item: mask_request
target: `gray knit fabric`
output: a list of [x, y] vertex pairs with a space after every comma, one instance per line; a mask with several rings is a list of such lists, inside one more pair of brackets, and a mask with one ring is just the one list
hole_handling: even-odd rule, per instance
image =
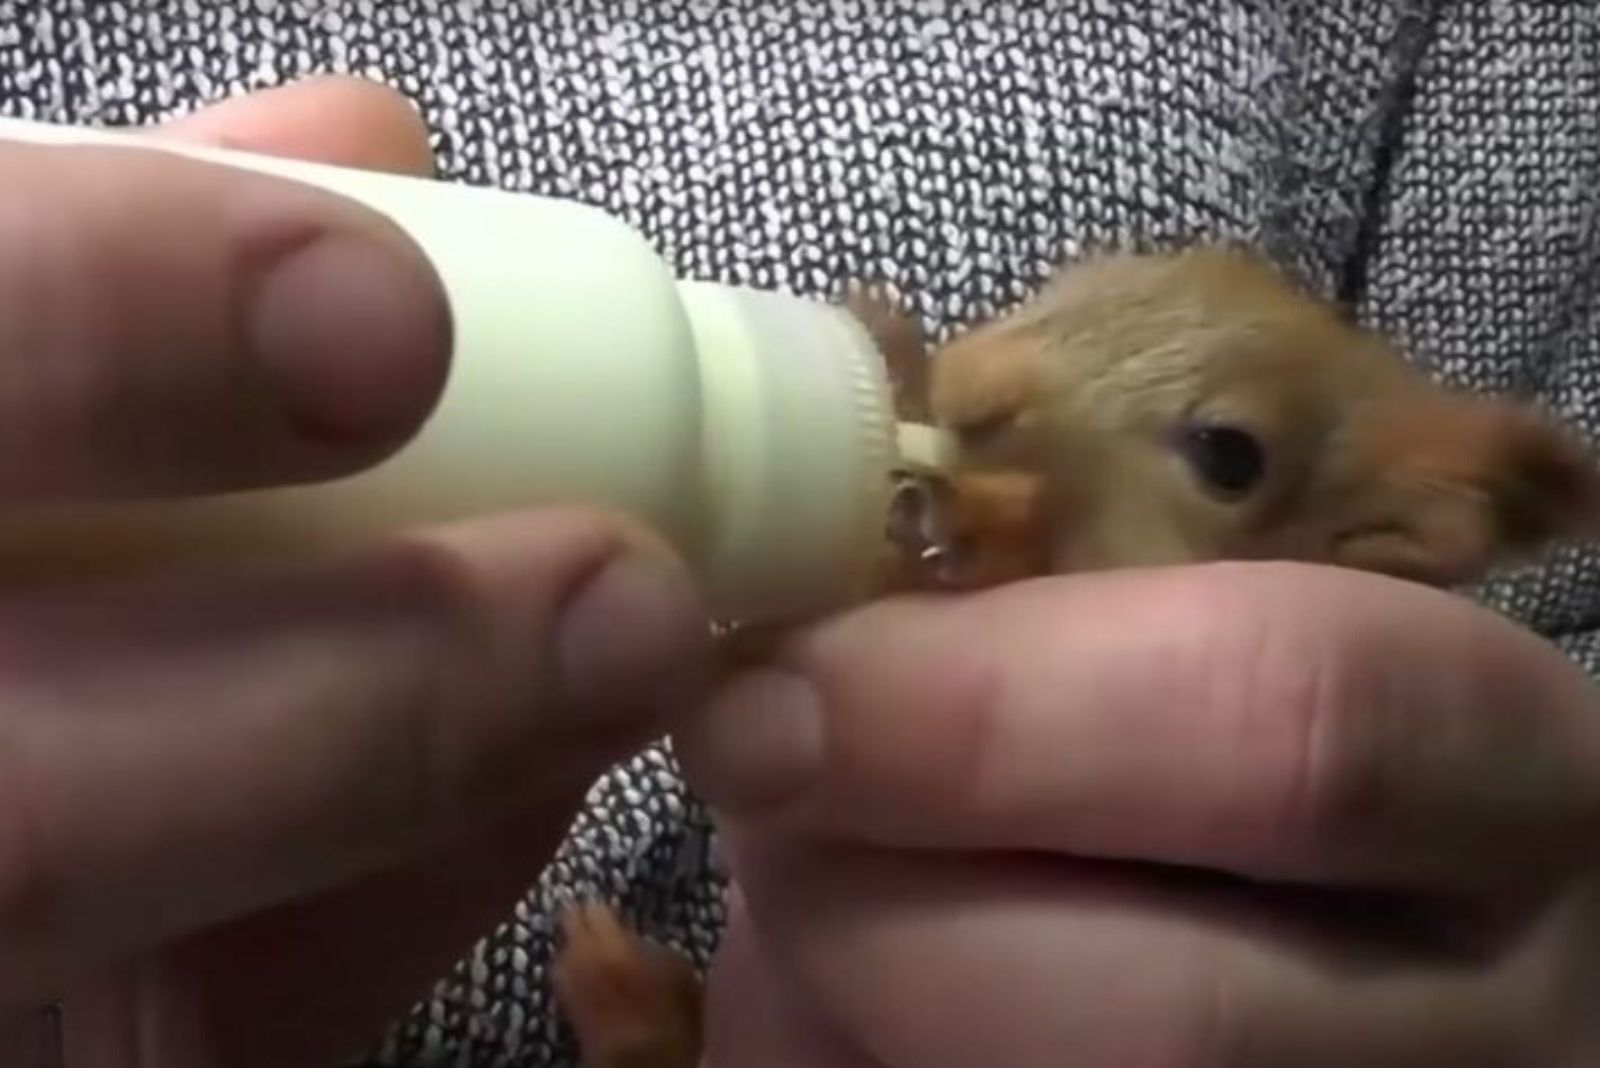
[[[1461, 2], [1149, 0], [920, 0], [638, 0], [343, 2], [0, 2], [0, 108], [12, 114], [107, 122], [144, 121], [228, 92], [325, 69], [360, 72], [399, 86], [424, 108], [447, 176], [598, 202], [640, 225], [683, 273], [831, 296], [849, 277], [883, 276], [914, 296], [930, 327], [940, 332], [1024, 297], [1062, 256], [1087, 245], [1219, 235], [1254, 240], [1400, 338], [1441, 375], [1485, 389], [1526, 391], [1600, 432], [1596, 257], [1600, 254], [1600, 37], [1594, 4], [1554, 0], [1465, 0]], [[659, 746], [606, 777], [545, 880], [382, 1045], [387, 1064], [551, 1065], [571, 1062], [544, 983], [552, 903], [571, 892], [603, 892], [654, 933], [706, 959], [722, 917], [706, 822]], [[1600, 576], [1594, 553], [1574, 551], [1485, 587], [1489, 601], [1553, 635], [1591, 667], [1600, 664]]]

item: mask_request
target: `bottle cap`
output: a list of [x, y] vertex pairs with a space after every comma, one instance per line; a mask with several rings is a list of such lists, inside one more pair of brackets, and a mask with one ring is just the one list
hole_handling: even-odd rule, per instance
[[729, 621], [785, 619], [828, 610], [866, 594], [892, 548], [888, 529], [904, 439], [913, 465], [938, 465], [941, 453], [937, 432], [902, 429], [896, 421], [885, 361], [865, 326], [841, 306], [778, 293], [704, 283], [682, 283], [702, 362], [706, 457], [704, 570], [717, 613]]

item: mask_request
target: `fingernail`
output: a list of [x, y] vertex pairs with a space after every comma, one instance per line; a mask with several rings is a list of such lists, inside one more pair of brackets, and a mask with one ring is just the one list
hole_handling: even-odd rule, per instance
[[574, 597], [559, 625], [556, 645], [560, 692], [566, 702], [586, 715], [608, 720], [619, 717], [668, 715], [684, 710], [700, 698], [710, 676], [710, 627], [690, 579], [678, 569], [641, 556], [626, 556], [611, 562]]
[[715, 806], [730, 810], [752, 810], [775, 807], [792, 800], [813, 782], [822, 769], [826, 748], [826, 723], [823, 703], [814, 685], [798, 674], [775, 670], [762, 670], [732, 681], [693, 722], [678, 733], [678, 751], [694, 788]]
[[256, 288], [249, 314], [253, 348], [281, 395], [298, 432], [336, 444], [375, 443], [413, 434], [436, 402], [447, 374], [453, 330], [447, 303], [436, 275], [418, 254], [409, 254], [398, 241], [336, 230], [285, 251], [267, 267]]

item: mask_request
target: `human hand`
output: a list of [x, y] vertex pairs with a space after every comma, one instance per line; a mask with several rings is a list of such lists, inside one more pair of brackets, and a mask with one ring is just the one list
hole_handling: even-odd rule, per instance
[[707, 987], [709, 1068], [932, 1068], [985, 1065], [1097, 1068], [1576, 1068], [1600, 1057], [1600, 701], [1591, 682], [1547, 643], [1462, 598], [1365, 574], [1279, 564], [1227, 564], [1044, 580], [942, 605], [886, 603], [804, 633], [782, 657], [786, 672], [741, 678], [675, 739], [691, 782], [721, 813], [736, 887], [728, 930]]
[[[330, 1064], [357, 1053], [508, 910], [549, 859], [594, 777], [665, 726], [659, 715], [696, 686], [706, 627], [684, 575], [634, 531], [598, 515], [550, 511], [408, 533], [357, 557], [267, 573], [218, 573], [0, 600], [0, 1007], [17, 1012], [64, 991], [67, 1063], [95, 1068]], [[452, 326], [435, 276], [400, 232], [359, 207], [299, 186], [149, 153], [3, 145], [0, 159], [0, 507], [34, 499], [194, 493], [335, 476], [373, 464], [414, 434], [444, 384]], [[171, 125], [166, 135], [359, 166], [425, 173], [431, 155], [415, 112], [392, 93], [345, 79], [320, 79], [221, 106]]]

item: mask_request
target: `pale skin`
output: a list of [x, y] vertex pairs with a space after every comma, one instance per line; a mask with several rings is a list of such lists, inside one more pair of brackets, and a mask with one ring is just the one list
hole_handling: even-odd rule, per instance
[[[0, 604], [0, 1005], [12, 1013], [64, 992], [67, 1063], [75, 1068], [193, 1068], [337, 1064], [362, 1051], [536, 880], [595, 775], [667, 726], [666, 712], [693, 704], [707, 640], [705, 620], [678, 566], [621, 523], [575, 512], [501, 516], [402, 536], [355, 557], [267, 574], [217, 572], [125, 588], [56, 593]], [[0, 500], [208, 490], [330, 475], [370, 463], [410, 435], [435, 399], [447, 366], [450, 323], [431, 270], [394, 230], [354, 206], [261, 179], [172, 160], [9, 147], [0, 150], [0, 359], [10, 370], [0, 381]], [[391, 93], [345, 80], [320, 80], [222, 107], [168, 129], [166, 135], [420, 174], [430, 169], [426, 138], [412, 107]]]
[[[1289, 565], [1207, 566], [1040, 580], [939, 605], [896, 599], [807, 627], [772, 670], [728, 680], [700, 701], [703, 622], [676, 568], [602, 516], [531, 514], [415, 534], [365, 557], [286, 576], [223, 575], [0, 605], [0, 783], [0, 994], [11, 1004], [66, 988], [71, 1064], [173, 1067], [334, 1064], [370, 1040], [537, 877], [592, 776], [660, 729], [673, 729], [692, 780], [722, 814], [741, 889], [707, 995], [708, 1061], [717, 1066], [926, 1068], [972, 1064], [1241, 1068], [1360, 1064], [1384, 1068], [1589, 1064], [1598, 1052], [1590, 1008], [1600, 966], [1600, 705], [1590, 681], [1543, 642], [1456, 597], [1389, 580]], [[203, 172], [9, 151], [5, 255], [53, 253], [3, 320], [0, 359], [56, 350], [80, 361], [67, 379], [8, 379], [6, 433], [48, 448], [49, 461], [0, 469], [0, 495], [203, 489], [328, 474], [374, 460], [415, 429], [443, 375], [443, 331], [429, 275], [395, 234], [346, 205]], [[230, 276], [234, 197], [379, 243], [341, 307], [333, 342], [303, 342], [294, 385], [250, 393], [258, 348], [193, 294]], [[423, 133], [404, 102], [371, 87], [325, 81], [235, 104], [170, 132], [361, 165], [427, 170]], [[1226, 898], [1209, 883], [1156, 881], [1138, 862], [1174, 863], [1335, 888], [1395, 886], [1434, 917], [1491, 915], [1492, 951], [1444, 954], [1286, 910], [1276, 892]], [[113, 443], [82, 444], [83, 412], [140, 367]], [[75, 210], [78, 196], [146, 212]], [[313, 357], [360, 351], [366, 365]]]
[[[1600, 1051], [1593, 1005], [1600, 986], [1600, 714], [1592, 683], [1545, 643], [1454, 596], [1391, 580], [1293, 565], [1215, 565], [1039, 580], [942, 606], [885, 603], [814, 628], [795, 643], [782, 672], [748, 676], [726, 689], [679, 741], [692, 781], [719, 809], [737, 883], [729, 929], [707, 984], [707, 1065], [775, 1068], [952, 1068], [976, 1064], [1164, 1068], [1487, 1068], [1591, 1065]], [[1303, 885], [1307, 892], [1228, 888], [1213, 878], [1181, 878], [1152, 863]], [[1394, 893], [1400, 905], [1348, 895], [1367, 888]]]

